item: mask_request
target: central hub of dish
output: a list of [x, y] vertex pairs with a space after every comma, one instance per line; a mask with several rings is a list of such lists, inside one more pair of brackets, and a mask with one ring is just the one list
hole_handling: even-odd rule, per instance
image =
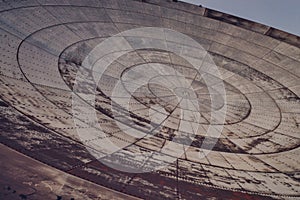
[[174, 89], [174, 93], [175, 93], [177, 97], [187, 99], [195, 99], [194, 91], [192, 89], [188, 88], [180, 87], [178, 87]]

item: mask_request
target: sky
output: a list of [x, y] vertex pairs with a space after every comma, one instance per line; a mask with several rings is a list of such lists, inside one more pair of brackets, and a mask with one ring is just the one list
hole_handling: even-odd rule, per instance
[[202, 5], [204, 7], [213, 9], [244, 18], [270, 26], [300, 36], [300, 0], [180, 0], [182, 1], [198, 5]]

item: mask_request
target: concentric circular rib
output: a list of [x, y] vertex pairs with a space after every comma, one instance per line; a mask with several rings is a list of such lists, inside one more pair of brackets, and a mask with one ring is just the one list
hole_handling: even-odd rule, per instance
[[[1, 117], [0, 142], [6, 146], [0, 146], [3, 151], [24, 160], [24, 165], [35, 165], [52, 175], [28, 179], [31, 190], [22, 183], [1, 180], [14, 180], [5, 175], [0, 175], [0, 183], [7, 189], [0, 192], [0, 199], [11, 199], [18, 194], [37, 199], [41, 196], [90, 199], [105, 198], [113, 194], [118, 198], [169, 199], [300, 199], [299, 155], [300, 135], [300, 38], [267, 26], [208, 9], [180, 2], [159, 0], [93, 0], [63, 1], [46, 0], [20, 1], [14, 0], [0, 3], [0, 39], [1, 43], [0, 58], [0, 103]], [[32, 177], [33, 171], [21, 171], [26, 175], [13, 174], [23, 180], [25, 176]], [[16, 164], [16, 160], [1, 158], [8, 166]], [[95, 197], [97, 188], [106, 192]], [[58, 177], [63, 174], [64, 179], [53, 176], [54, 170]], [[8, 188], [16, 188], [14, 193], [10, 193]]]

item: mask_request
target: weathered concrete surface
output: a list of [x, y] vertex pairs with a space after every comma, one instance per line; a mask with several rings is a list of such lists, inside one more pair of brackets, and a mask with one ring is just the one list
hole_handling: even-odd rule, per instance
[[139, 199], [100, 186], [68, 174], [46, 165], [17, 152], [1, 144], [0, 149], [1, 160], [0, 164], [2, 172], [0, 176], [0, 185], [1, 189], [0, 196], [1, 200], [24, 199], [56, 199], [61, 197], [63, 199], [105, 199]]
[[[112, 189], [138, 197], [150, 199], [171, 198], [186, 199], [190, 198], [245, 199], [273, 198], [282, 199], [300, 199], [299, 153], [300, 132], [300, 45], [298, 37], [270, 27], [215, 11], [180, 2], [157, 0], [134, 1], [130, 0], [83, 0], [73, 1], [35, 0], [19, 1], [0, 2], [0, 83], [1, 110], [0, 137], [2, 143], [22, 153], [63, 171]], [[107, 78], [97, 83], [88, 75], [92, 73], [81, 66], [84, 57], [98, 44], [105, 39], [122, 31], [140, 27], [160, 27], [172, 29], [190, 36], [202, 45], [210, 54], [222, 76], [226, 90], [226, 103], [227, 109], [224, 127], [212, 151], [201, 160], [198, 153], [207, 150], [199, 148], [203, 142], [209, 125], [214, 125], [216, 121], [210, 120], [211, 109], [207, 91], [203, 85], [200, 77], [194, 77], [193, 88], [200, 104], [200, 110], [192, 110], [201, 113], [201, 130], [195, 133], [190, 127], [186, 129], [187, 134], [196, 134], [189, 148], [185, 149], [184, 155], [164, 169], [150, 174], [131, 174], [118, 172], [103, 165], [89, 154], [80, 140], [74, 123], [72, 107], [72, 91], [76, 73], [79, 72], [88, 77], [91, 84], [96, 84], [100, 91], [96, 98], [97, 102], [95, 106], [98, 119], [115, 143], [125, 146], [126, 151], [122, 157], [144, 150], [158, 152], [173, 138], [180, 123], [193, 123], [192, 119], [180, 120], [176, 114], [178, 108], [175, 100], [166, 97], [167, 92], [153, 83], [148, 85], [147, 96], [151, 101], [145, 101], [145, 93], [131, 94], [136, 98], [131, 101], [131, 111], [137, 123], [129, 125], [137, 129], [146, 129], [149, 125], [148, 109], [153, 104], [158, 104], [168, 110], [176, 109], [168, 116], [169, 122], [160, 132], [155, 133], [154, 138], [147, 138], [135, 142], [115, 126], [110, 97], [114, 81], [120, 79], [125, 70], [137, 64], [158, 63], [171, 65], [174, 69], [185, 72], [185, 77], [193, 79], [195, 73], [186, 61], [170, 53], [153, 50], [142, 50], [126, 54], [110, 65], [110, 69], [105, 74]], [[168, 160], [177, 149], [167, 150], [164, 160]], [[83, 124], [79, 128], [89, 133], [91, 125]], [[116, 112], [126, 118], [121, 107]], [[179, 145], [183, 146], [184, 141], [179, 141], [173, 146]], [[50, 199], [55, 194], [46, 192]], [[91, 137], [91, 142], [99, 139]], [[135, 162], [128, 159], [123, 162]], [[220, 102], [219, 107], [225, 106]], [[213, 137], [207, 139], [214, 141]]]

